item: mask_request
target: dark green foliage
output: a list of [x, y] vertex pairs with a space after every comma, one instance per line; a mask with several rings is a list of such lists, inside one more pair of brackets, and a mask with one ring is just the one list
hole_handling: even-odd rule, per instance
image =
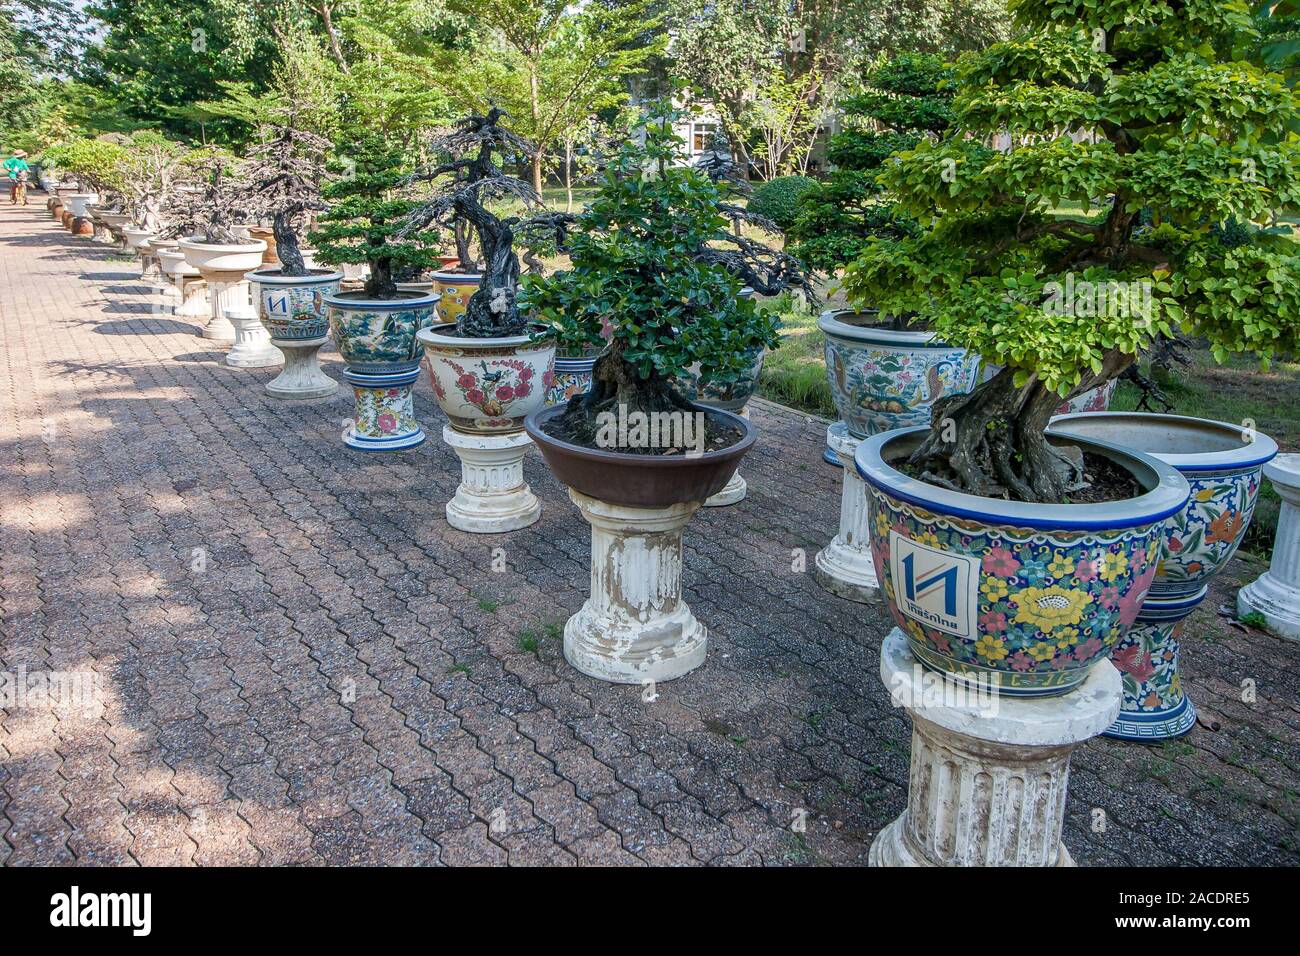
[[892, 212], [876, 181], [877, 172], [891, 155], [914, 148], [925, 136], [946, 130], [952, 120], [951, 92], [944, 88], [953, 76], [938, 56], [904, 53], [879, 67], [865, 79], [865, 90], [841, 103], [843, 129], [830, 139], [828, 159], [835, 169], [826, 180], [801, 195], [799, 212], [788, 229], [792, 252], [811, 267], [830, 271], [844, 266], [861, 253], [870, 237], [900, 238], [912, 233], [914, 225], [910, 217]]
[[781, 229], [788, 229], [794, 221], [800, 209], [800, 200], [809, 190], [817, 187], [818, 182], [810, 177], [798, 175], [776, 177], [755, 188], [748, 205], [749, 212], [770, 220]]

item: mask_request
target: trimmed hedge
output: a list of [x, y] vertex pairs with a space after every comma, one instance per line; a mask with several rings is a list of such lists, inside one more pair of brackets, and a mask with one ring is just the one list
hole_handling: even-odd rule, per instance
[[794, 222], [800, 211], [800, 201], [807, 192], [818, 185], [817, 180], [806, 176], [793, 175], [776, 178], [766, 182], [754, 189], [748, 205], [749, 211], [768, 218], [783, 230], [788, 229]]

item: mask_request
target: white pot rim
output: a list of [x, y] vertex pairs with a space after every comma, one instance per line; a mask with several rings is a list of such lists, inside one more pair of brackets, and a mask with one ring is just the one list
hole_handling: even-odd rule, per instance
[[479, 273], [470, 273], [446, 271], [436, 271], [432, 274], [435, 281], [461, 282], [468, 284], [478, 284], [482, 282], [483, 274]]
[[1114, 459], [1126, 459], [1139, 483], [1149, 489], [1136, 497], [1112, 502], [1080, 504], [1044, 504], [995, 499], [949, 490], [908, 476], [889, 465], [882, 454], [887, 445], [929, 433], [930, 426], [922, 425], [880, 433], [863, 440], [853, 458], [857, 471], [868, 484], [894, 498], [940, 513], [995, 525], [1061, 531], [1084, 530], [1111, 530], [1148, 525], [1182, 511], [1191, 493], [1186, 479], [1172, 466], [1139, 451], [1097, 439], [1060, 435]]
[[861, 327], [842, 321], [841, 317], [862, 314], [860, 310], [846, 309], [824, 311], [818, 320], [818, 327], [825, 334], [866, 344], [889, 346], [952, 350], [956, 347], [937, 341], [935, 332], [913, 332], [888, 330], [875, 327]]
[[325, 284], [335, 281], [340, 281], [344, 278], [343, 273], [328, 269], [309, 268], [309, 274], [305, 276], [290, 276], [276, 275], [275, 273], [281, 271], [281, 266], [273, 269], [260, 269], [251, 271], [245, 274], [245, 278], [262, 285], [277, 286], [301, 286]]
[[324, 295], [324, 300], [327, 305], [343, 309], [358, 311], [364, 310], [395, 311], [404, 309], [432, 307], [442, 298], [439, 293], [420, 294], [416, 293], [403, 294], [403, 298], [389, 299], [377, 299], [363, 298], [365, 292], [358, 290], [348, 292], [328, 293]]
[[529, 346], [542, 347], [555, 345], [555, 335], [552, 329], [540, 323], [534, 323], [529, 326], [538, 329], [539, 335], [523, 334], [510, 336], [483, 338], [466, 337], [440, 333], [438, 329], [456, 329], [457, 322], [439, 324], [417, 332], [416, 337], [423, 345], [441, 348], [453, 348], [471, 351], [477, 348], [495, 348]]
[[190, 248], [200, 251], [222, 253], [250, 253], [255, 250], [262, 253], [267, 247], [267, 243], [262, 240], [250, 240], [236, 244], [224, 243], [209, 243], [200, 241], [197, 237], [189, 236], [178, 240], [179, 247], [183, 249]]
[[1054, 433], [1077, 435], [1093, 440], [1102, 438], [1094, 429], [1104, 426], [1139, 429], [1159, 429], [1172, 436], [1176, 444], [1179, 437], [1205, 436], [1221, 447], [1217, 450], [1178, 452], [1141, 448], [1142, 452], [1185, 472], [1219, 471], [1257, 467], [1271, 461], [1278, 453], [1278, 445], [1270, 436], [1229, 423], [1195, 417], [1143, 412], [1101, 411], [1054, 416], [1049, 425]]

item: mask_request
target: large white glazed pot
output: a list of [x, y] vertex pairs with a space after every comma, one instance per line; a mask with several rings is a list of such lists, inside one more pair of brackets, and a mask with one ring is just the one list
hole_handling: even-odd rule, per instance
[[179, 247], [186, 257], [186, 261], [195, 268], [209, 270], [215, 272], [248, 272], [260, 267], [263, 253], [267, 245], [265, 241], [255, 240], [233, 244], [207, 243], [199, 241], [192, 236], [179, 241]]
[[98, 194], [94, 193], [77, 193], [66, 197], [67, 208], [74, 216], [79, 218], [89, 216], [86, 207], [88, 203], [94, 203], [99, 199]]

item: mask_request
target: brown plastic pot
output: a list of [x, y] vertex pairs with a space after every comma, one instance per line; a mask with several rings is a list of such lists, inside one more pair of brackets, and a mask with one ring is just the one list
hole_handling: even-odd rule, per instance
[[682, 455], [664, 456], [631, 454], [575, 445], [552, 437], [543, 430], [546, 423], [564, 412], [566, 404], [546, 408], [527, 416], [524, 427], [559, 480], [574, 490], [607, 503], [634, 507], [659, 508], [692, 501], [702, 502], [723, 489], [756, 439], [756, 433], [749, 421], [734, 414], [700, 405], [692, 406], [714, 421], [723, 421], [741, 430], [741, 439], [729, 447], [693, 456]]

